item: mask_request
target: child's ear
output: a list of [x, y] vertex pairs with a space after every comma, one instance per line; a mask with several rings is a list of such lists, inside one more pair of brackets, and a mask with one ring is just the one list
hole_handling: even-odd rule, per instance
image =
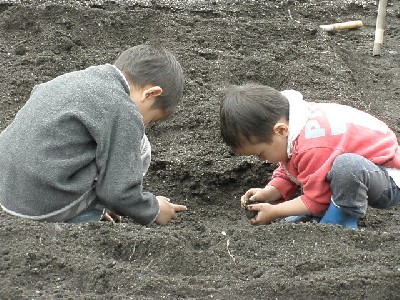
[[287, 137], [289, 133], [289, 128], [287, 124], [285, 123], [277, 122], [279, 123], [276, 123], [273, 129], [275, 133], [282, 136]]
[[162, 94], [163, 91], [161, 87], [159, 86], [150, 86], [152, 87], [145, 88], [143, 91], [142, 96], [142, 100], [148, 99], [150, 97], [156, 97]]

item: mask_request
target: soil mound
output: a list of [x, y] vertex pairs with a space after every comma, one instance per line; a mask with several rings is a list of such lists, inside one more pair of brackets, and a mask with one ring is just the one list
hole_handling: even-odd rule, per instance
[[[357, 231], [313, 224], [286, 224], [279, 222], [266, 226], [255, 227], [248, 224], [238, 199], [248, 188], [264, 186], [275, 166], [235, 155], [220, 142], [218, 116], [221, 89], [228, 85], [251, 81], [269, 85], [280, 90], [297, 89], [310, 101], [334, 101], [366, 110], [386, 121], [396, 132], [400, 132], [399, 112], [400, 78], [400, 3], [389, 0], [384, 44], [381, 57], [372, 55], [377, 8], [376, 1], [253, 0], [239, 1], [98, 1], [82, 1], [0, 1], [0, 130], [4, 129], [27, 99], [33, 86], [66, 72], [104, 63], [112, 63], [119, 53], [132, 45], [144, 43], [160, 43], [175, 53], [185, 69], [187, 82], [183, 103], [172, 119], [146, 130], [153, 147], [153, 161], [144, 182], [146, 189], [188, 206], [189, 211], [181, 215], [181, 219], [165, 227], [154, 226], [143, 227], [128, 221], [122, 223], [54, 224], [33, 222], [12, 217], [0, 211], [0, 299], [364, 299], [398, 299], [400, 287], [400, 208], [382, 211], [370, 209]], [[362, 19], [363, 28], [328, 33], [321, 31], [319, 25]]]

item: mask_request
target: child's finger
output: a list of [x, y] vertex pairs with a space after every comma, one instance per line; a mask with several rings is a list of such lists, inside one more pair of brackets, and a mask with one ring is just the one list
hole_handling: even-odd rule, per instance
[[247, 195], [243, 195], [241, 198], [240, 203], [241, 201], [241, 206], [243, 206], [247, 205], [248, 197], [245, 196]]
[[251, 189], [247, 191], [244, 196], [247, 198], [245, 199], [248, 199], [252, 197], [255, 193], [255, 190], [253, 189]]
[[112, 218], [113, 221], [117, 222], [121, 222], [122, 218], [123, 217], [111, 211], [107, 211], [107, 215]]
[[174, 205], [174, 212], [172, 216], [171, 215], [171, 220], [178, 220], [178, 218], [177, 213], [180, 212], [187, 211], [187, 207], [183, 205]]
[[254, 202], [259, 200], [258, 198], [257, 191], [254, 191], [249, 198], [249, 202], [250, 201]]
[[175, 212], [180, 212], [187, 211], [187, 207], [184, 205], [180, 205], [174, 204], [174, 208]]
[[258, 225], [259, 223], [257, 220], [257, 214], [255, 217], [249, 220], [249, 223], [252, 225]]
[[260, 211], [262, 206], [260, 205], [262, 204], [250, 204], [252, 205], [248, 205], [247, 208], [248, 210], [255, 211]]
[[102, 215], [102, 216], [101, 220], [104, 221], [108, 222], [112, 222], [114, 221], [112, 217], [106, 212]]

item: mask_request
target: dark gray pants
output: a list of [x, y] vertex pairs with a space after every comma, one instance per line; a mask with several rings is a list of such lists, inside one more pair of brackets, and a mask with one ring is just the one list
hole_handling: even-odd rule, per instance
[[364, 216], [368, 206], [381, 209], [388, 208], [400, 203], [400, 190], [389, 175], [385, 169], [358, 155], [349, 153], [340, 155], [336, 158], [330, 171], [327, 176], [327, 180], [330, 184], [332, 195], [332, 201], [338, 206], [347, 214], [359, 218]]

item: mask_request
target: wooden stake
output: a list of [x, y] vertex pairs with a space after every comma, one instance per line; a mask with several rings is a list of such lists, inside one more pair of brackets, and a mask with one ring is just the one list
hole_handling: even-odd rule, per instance
[[353, 29], [358, 28], [363, 26], [363, 22], [361, 20], [357, 20], [355, 21], [349, 21], [340, 23], [336, 23], [327, 25], [320, 25], [320, 28], [325, 31], [332, 31], [348, 29]]
[[383, 42], [384, 30], [385, 28], [386, 10], [388, 0], [379, 0], [378, 9], [378, 13], [377, 17], [375, 35], [375, 39], [373, 49], [373, 55], [376, 56], [380, 56], [381, 54], [381, 50]]

